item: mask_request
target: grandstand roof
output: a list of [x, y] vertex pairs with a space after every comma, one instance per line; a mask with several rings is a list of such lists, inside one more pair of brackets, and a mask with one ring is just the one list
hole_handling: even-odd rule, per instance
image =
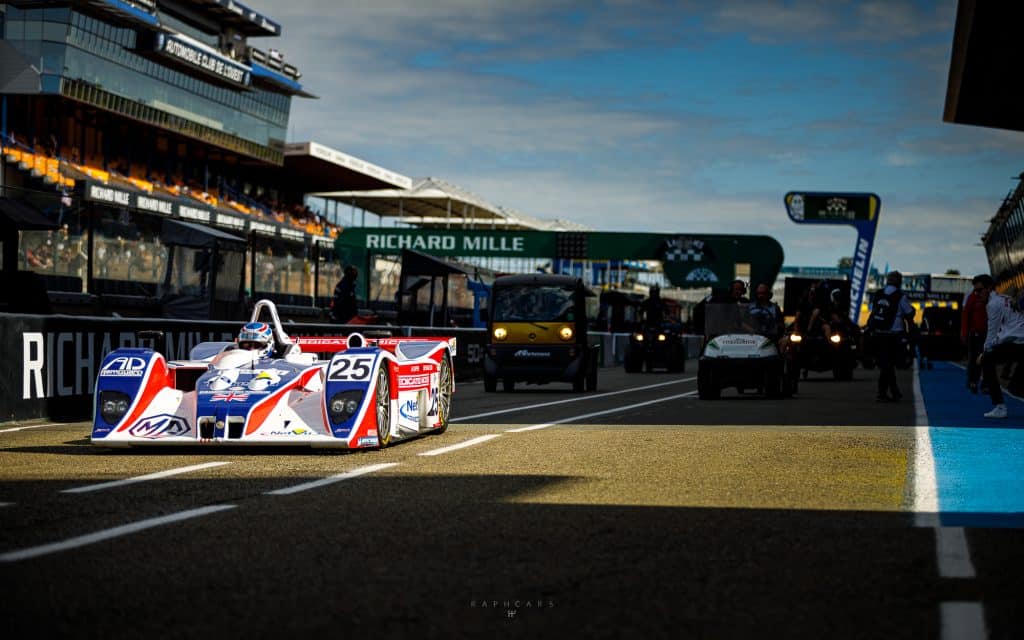
[[506, 229], [567, 230], [586, 230], [584, 226], [560, 220], [552, 221], [541, 220], [512, 209], [493, 204], [462, 188], [438, 178], [428, 177], [418, 180], [408, 188], [371, 190], [367, 191], [353, 190], [315, 193], [311, 195], [355, 206], [382, 217], [394, 217], [399, 222], [426, 227], [455, 226], [463, 227], [468, 226], [490, 227]]
[[312, 194], [339, 189], [368, 190], [397, 188], [406, 189], [412, 187], [413, 179], [315, 142], [287, 143], [284, 154], [284, 164], [296, 192]]
[[191, 0], [191, 4], [196, 8], [204, 11], [213, 16], [222, 24], [229, 24], [245, 35], [254, 36], [281, 36], [281, 25], [258, 12], [235, 0]]

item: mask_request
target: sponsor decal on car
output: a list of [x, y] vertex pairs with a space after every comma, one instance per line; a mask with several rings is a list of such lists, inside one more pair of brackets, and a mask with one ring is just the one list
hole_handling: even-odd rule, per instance
[[244, 401], [249, 398], [249, 393], [239, 393], [231, 391], [227, 393], [220, 393], [214, 394], [211, 398], [211, 402], [221, 402]]
[[228, 369], [209, 379], [208, 386], [211, 390], [220, 391], [227, 389], [236, 383], [239, 373], [237, 370]]
[[174, 415], [163, 414], [139, 419], [128, 431], [130, 436], [153, 439], [178, 436], [186, 434], [190, 431], [187, 421], [183, 418]]
[[398, 385], [399, 389], [419, 388], [429, 385], [430, 381], [430, 375], [400, 375], [398, 379]]
[[310, 436], [315, 435], [312, 430], [304, 428], [298, 428], [284, 431], [280, 430], [272, 430], [266, 434], [270, 436]]
[[551, 352], [532, 351], [525, 349], [520, 349], [513, 354], [514, 357], [519, 358], [549, 358], [552, 356]]
[[418, 404], [416, 400], [408, 400], [400, 405], [399, 409], [399, 413], [402, 418], [413, 421], [417, 421], [419, 419], [418, 412]]
[[146, 361], [144, 358], [131, 356], [132, 357], [120, 357], [114, 358], [103, 367], [99, 375], [102, 377], [141, 377], [146, 367]]
[[379, 440], [377, 436], [360, 437], [356, 445], [361, 446], [378, 446]]

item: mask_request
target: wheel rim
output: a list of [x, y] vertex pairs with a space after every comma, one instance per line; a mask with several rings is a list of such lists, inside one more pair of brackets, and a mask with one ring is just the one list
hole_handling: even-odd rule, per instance
[[452, 393], [452, 382], [451, 369], [447, 356], [441, 362], [438, 398], [438, 414], [441, 425], [446, 424], [448, 420]]
[[376, 413], [378, 433], [378, 437], [380, 444], [387, 444], [390, 439], [390, 395], [387, 374], [382, 368], [378, 378], [378, 382], [376, 386]]

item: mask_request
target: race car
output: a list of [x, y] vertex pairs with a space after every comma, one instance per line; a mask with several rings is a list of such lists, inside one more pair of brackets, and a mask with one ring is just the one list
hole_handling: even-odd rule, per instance
[[289, 337], [283, 330], [273, 302], [260, 300], [236, 342], [205, 342], [194, 347], [187, 361], [168, 361], [153, 349], [119, 348], [105, 357], [97, 377], [91, 443], [108, 447], [220, 444], [241, 445], [288, 445], [347, 448], [383, 448], [394, 442], [429, 433], [442, 434], [448, 426], [454, 386], [455, 338], [367, 338], [355, 332], [346, 337]]

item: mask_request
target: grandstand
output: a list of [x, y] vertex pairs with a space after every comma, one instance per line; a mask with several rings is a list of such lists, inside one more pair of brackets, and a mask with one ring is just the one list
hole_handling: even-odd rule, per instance
[[[3, 226], [4, 290], [41, 290], [30, 305], [19, 295], [0, 300], [0, 310], [131, 315], [169, 315], [168, 298], [206, 295], [214, 306], [200, 312], [236, 316], [240, 306], [253, 297], [270, 297], [308, 318], [318, 318], [341, 274], [333, 243], [344, 223], [355, 223], [355, 206], [364, 225], [367, 211], [401, 225], [489, 226], [506, 229], [580, 229], [578, 224], [542, 221], [490, 202], [436, 177], [415, 180], [315, 142], [285, 143], [292, 98], [314, 98], [299, 82], [302, 75], [276, 47], [261, 43], [283, 35], [280, 24], [235, 0], [21, 0], [0, 4], [0, 90], [3, 114], [0, 123], [0, 220]], [[170, 244], [168, 233], [182, 241], [182, 231], [167, 232], [169, 219], [194, 224], [203, 241], [189, 236], [189, 247]], [[227, 275], [223, 260], [239, 238], [247, 246], [235, 259], [241, 272]], [[347, 204], [353, 212], [347, 221], [339, 209]]]
[[[191, 221], [207, 229], [246, 238], [252, 248], [237, 290], [220, 287], [225, 304], [241, 298], [243, 285], [250, 295], [264, 293], [311, 308], [329, 294], [340, 273], [330, 247], [340, 228], [305, 206], [287, 173], [285, 136], [293, 97], [313, 97], [299, 83], [301, 74], [278, 49], [261, 45], [261, 39], [280, 37], [282, 29], [275, 21], [233, 0], [82, 0], [62, 2], [25, 0], [0, 4], [0, 89], [2, 93], [2, 180], [4, 208], [33, 208], [51, 225], [20, 226], [20, 246], [5, 240], [5, 270], [36, 273], [49, 292], [53, 310], [100, 313], [157, 314], [161, 297], [185, 293], [168, 280], [169, 249], [163, 239], [165, 219]], [[321, 167], [322, 187], [356, 184], [370, 189], [396, 185], [387, 179], [348, 181], [344, 166], [332, 176]]]
[[1024, 293], [1024, 172], [1018, 178], [1018, 185], [1010, 191], [991, 220], [988, 228], [982, 239], [991, 269], [992, 274], [996, 281], [998, 290], [1015, 298]]

